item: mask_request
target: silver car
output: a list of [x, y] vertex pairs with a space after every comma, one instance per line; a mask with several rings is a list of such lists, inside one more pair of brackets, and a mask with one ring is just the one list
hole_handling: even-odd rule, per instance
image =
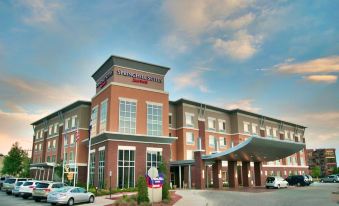
[[47, 202], [51, 203], [52, 205], [61, 204], [66, 204], [70, 206], [76, 203], [86, 202], [93, 203], [95, 199], [94, 193], [88, 192], [84, 189], [79, 187], [64, 187], [49, 193], [47, 197]]
[[12, 195], [14, 195], [16, 197], [20, 196], [20, 192], [19, 191], [21, 185], [22, 187], [22, 184], [26, 181], [18, 181], [15, 185], [13, 189], [12, 190]]
[[339, 182], [339, 176], [335, 175], [330, 175], [326, 177], [321, 179], [320, 182], [331, 182], [335, 183]]

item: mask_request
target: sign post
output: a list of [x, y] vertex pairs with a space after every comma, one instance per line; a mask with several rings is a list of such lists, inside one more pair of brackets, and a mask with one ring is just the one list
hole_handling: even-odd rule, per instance
[[109, 172], [110, 180], [110, 200], [111, 198], [111, 193], [112, 195], [111, 187], [111, 183], [112, 175], [112, 171]]
[[148, 187], [148, 191], [149, 201], [150, 199], [151, 203], [156, 202], [161, 202], [162, 200], [162, 187], [164, 182], [164, 178], [163, 174], [159, 174], [157, 169], [155, 167], [151, 167], [148, 171], [146, 179], [147, 181]]

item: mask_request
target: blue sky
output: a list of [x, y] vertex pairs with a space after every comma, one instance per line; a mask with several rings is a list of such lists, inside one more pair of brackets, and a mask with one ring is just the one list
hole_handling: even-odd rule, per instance
[[[172, 67], [166, 78], [166, 89], [170, 94], [170, 99], [186, 98], [226, 108], [241, 108], [304, 125], [308, 127], [306, 132], [307, 148], [334, 147], [339, 148], [339, 88], [338, 84], [339, 62], [339, 1], [208, 1], [157, 1], [153, 0], [139, 1], [46, 1], [39, 0], [10, 1], [0, 1], [0, 121], [0, 138], [7, 142], [20, 141], [25, 148], [30, 148], [32, 133], [31, 122], [78, 99], [90, 99], [94, 94], [94, 81], [89, 76], [112, 54]], [[9, 146], [0, 146], [0, 152], [7, 153]]]

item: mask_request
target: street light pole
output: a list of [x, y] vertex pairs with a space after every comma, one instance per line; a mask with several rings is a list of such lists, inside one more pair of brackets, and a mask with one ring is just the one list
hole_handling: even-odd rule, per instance
[[110, 178], [110, 200], [111, 198], [111, 193], [112, 195], [111, 186], [111, 180], [112, 176], [112, 172], [111, 170], [109, 174]]

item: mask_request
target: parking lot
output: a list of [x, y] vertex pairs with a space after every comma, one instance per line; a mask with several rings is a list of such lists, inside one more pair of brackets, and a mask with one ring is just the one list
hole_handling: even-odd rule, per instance
[[184, 197], [175, 204], [177, 206], [185, 206], [189, 205], [202, 206], [241, 206], [245, 205], [258, 206], [300, 206], [304, 205], [311, 206], [317, 206], [321, 205], [332, 206], [338, 206], [334, 199], [335, 195], [331, 193], [335, 191], [339, 191], [339, 183], [315, 183], [310, 186], [302, 187], [290, 187], [286, 189], [271, 189], [259, 188], [249, 189], [245, 191], [241, 189], [236, 191], [226, 190], [180, 190], [176, 193]]
[[[8, 195], [4, 192], [0, 191], [0, 205], [3, 206], [48, 206], [46, 205], [50, 206], [51, 204], [44, 201], [40, 202], [36, 202], [30, 198], [26, 200], [20, 197], [15, 197], [11, 195]], [[92, 204], [77, 204], [75, 205], [88, 206], [102, 206], [107, 205], [113, 203], [113, 201], [111, 200], [109, 200], [104, 197], [96, 197], [96, 199], [94, 203]]]

